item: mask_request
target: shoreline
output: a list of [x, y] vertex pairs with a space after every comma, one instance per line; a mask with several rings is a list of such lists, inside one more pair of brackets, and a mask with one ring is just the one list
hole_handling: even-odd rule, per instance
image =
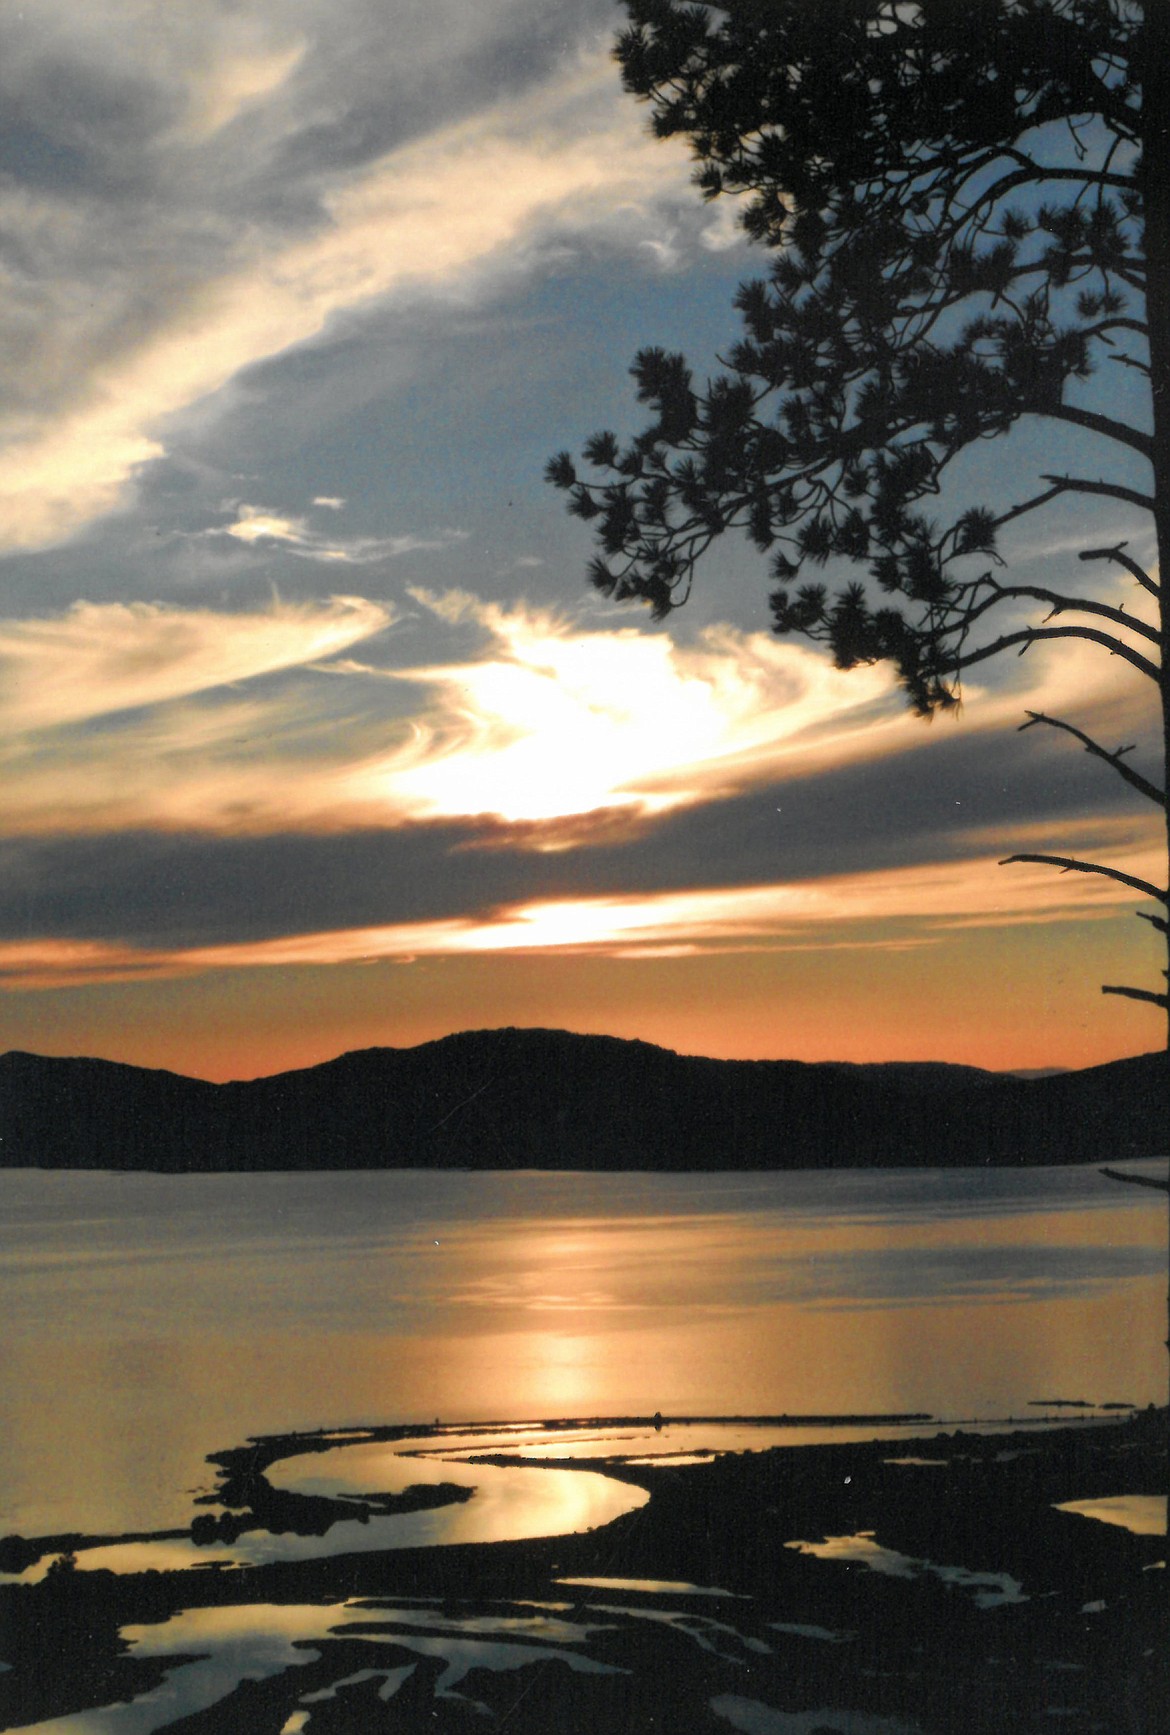
[[[1166, 1410], [1127, 1420], [979, 1435], [964, 1431], [727, 1454], [693, 1466], [587, 1460], [587, 1466], [644, 1488], [649, 1503], [595, 1531], [523, 1541], [450, 1545], [257, 1566], [125, 1575], [63, 1570], [53, 1582], [0, 1588], [0, 1630], [19, 1635], [17, 1667], [0, 1674], [0, 1722], [19, 1725], [142, 1692], [151, 1669], [118, 1641], [121, 1628], [141, 1626], [148, 1637], [200, 1609], [323, 1608], [312, 1668], [333, 1679], [361, 1658], [381, 1668], [389, 1647], [439, 1716], [380, 1724], [376, 1691], [356, 1682], [329, 1702], [359, 1707], [368, 1724], [313, 1710], [313, 1735], [351, 1727], [471, 1728], [457, 1694], [450, 1703], [422, 1662], [401, 1602], [428, 1607], [434, 1632], [450, 1634], [454, 1622], [500, 1619], [492, 1610], [564, 1607], [560, 1621], [581, 1621], [580, 1610], [613, 1609], [585, 1641], [591, 1662], [523, 1664], [525, 1710], [508, 1732], [564, 1726], [567, 1705], [592, 1705], [596, 1730], [723, 1728], [732, 1699], [770, 1708], [835, 1705], [899, 1720], [908, 1729], [978, 1735], [1033, 1728], [1043, 1694], [1080, 1695], [1064, 1726], [1147, 1733], [1161, 1728], [1170, 1686], [1167, 1676], [1165, 1540], [1060, 1509], [1061, 1502], [1166, 1489]], [[293, 1715], [311, 1679], [302, 1652], [294, 1669], [234, 1689], [181, 1722], [185, 1735], [226, 1735], [270, 1726], [251, 1704]], [[518, 1685], [496, 1662], [474, 1673], [475, 1698], [500, 1716]], [[729, 1638], [716, 1640], [711, 1589], [735, 1598]], [[355, 1602], [376, 1601], [369, 1628], [334, 1630], [328, 1620], [354, 1622]], [[661, 1722], [650, 1721], [649, 1704], [675, 1707]], [[530, 1465], [571, 1469], [573, 1460], [531, 1460]], [[428, 1430], [399, 1428], [396, 1437], [423, 1438]]]
[[677, 1452], [662, 1452], [660, 1467], [647, 1452], [553, 1457], [521, 1456], [532, 1434], [573, 1434], [604, 1429], [714, 1427], [839, 1430], [923, 1426], [922, 1435], [903, 1434], [871, 1440], [795, 1442], [738, 1451], [732, 1448], [702, 1449], [703, 1465], [773, 1451], [861, 1450], [895, 1445], [937, 1447], [949, 1438], [1002, 1438], [1017, 1433], [1038, 1436], [1064, 1430], [1096, 1430], [1139, 1423], [1148, 1413], [1134, 1407], [1125, 1418], [1115, 1415], [1116, 1405], [1088, 1409], [1060, 1400], [1075, 1413], [1063, 1417], [939, 1418], [922, 1412], [723, 1415], [630, 1415], [518, 1421], [344, 1424], [253, 1436], [240, 1445], [207, 1452], [203, 1462], [215, 1467], [219, 1485], [211, 1491], [190, 1496], [194, 1507], [224, 1507], [218, 1518], [196, 1512], [188, 1525], [114, 1532], [69, 1531], [29, 1536], [13, 1532], [0, 1536], [0, 1590], [47, 1556], [149, 1542], [231, 1540], [251, 1529], [318, 1537], [341, 1520], [386, 1516], [467, 1500], [471, 1491], [454, 1484], [415, 1484], [399, 1492], [341, 1498], [277, 1489], [266, 1478], [267, 1469], [290, 1458], [352, 1445], [426, 1441], [402, 1456], [442, 1456], [449, 1440], [504, 1434], [516, 1436], [514, 1446], [495, 1440], [482, 1451], [460, 1446], [462, 1462], [505, 1468], [523, 1465], [533, 1469], [590, 1470], [651, 1489], [639, 1470], [681, 1470]]
[[[923, 1412], [724, 1415], [624, 1415], [517, 1421], [343, 1424], [253, 1436], [240, 1445], [207, 1452], [203, 1462], [216, 1468], [218, 1487], [190, 1497], [194, 1507], [224, 1507], [219, 1517], [196, 1513], [188, 1525], [117, 1532], [67, 1531], [28, 1536], [13, 1532], [0, 1536], [0, 1590], [47, 1556], [148, 1542], [233, 1540], [252, 1528], [307, 1536], [325, 1535], [334, 1522], [391, 1515], [467, 1500], [471, 1492], [454, 1484], [413, 1485], [400, 1492], [338, 1498], [275, 1489], [264, 1474], [269, 1468], [292, 1457], [330, 1451], [338, 1447], [406, 1441], [429, 1442], [402, 1456], [442, 1456], [448, 1439], [504, 1434], [517, 1436], [514, 1447], [496, 1440], [482, 1452], [461, 1446], [462, 1462], [507, 1468], [523, 1464], [532, 1469], [588, 1470], [649, 1487], [639, 1469], [657, 1470], [650, 1453], [555, 1457], [519, 1456], [531, 1433], [570, 1434], [603, 1429], [713, 1427], [840, 1430], [920, 1426], [932, 1432], [872, 1439], [872, 1446], [936, 1445], [950, 1435], [996, 1438], [1016, 1432], [1043, 1434], [1059, 1430], [1108, 1428], [1140, 1420], [1138, 1409], [1121, 1419], [1104, 1405], [1082, 1414], [1078, 1405], [1066, 1417], [938, 1418]], [[768, 1451], [862, 1450], [868, 1442], [827, 1440], [746, 1449], [714, 1448], [701, 1450], [703, 1464]], [[678, 1452], [661, 1453], [663, 1470], [678, 1471]]]

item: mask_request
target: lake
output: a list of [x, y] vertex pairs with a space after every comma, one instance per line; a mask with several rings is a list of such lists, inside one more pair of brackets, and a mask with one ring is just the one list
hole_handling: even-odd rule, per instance
[[[214, 1485], [205, 1454], [261, 1433], [394, 1422], [479, 1422], [624, 1415], [721, 1416], [925, 1412], [945, 1420], [1070, 1414], [1034, 1400], [1139, 1405], [1164, 1401], [1167, 1204], [1156, 1192], [1114, 1184], [1091, 1168], [853, 1171], [731, 1175], [367, 1173], [178, 1176], [28, 1171], [0, 1172], [0, 1311], [5, 1321], [0, 1408], [0, 1533], [120, 1532], [188, 1524], [193, 1494]], [[1164, 1164], [1131, 1164], [1132, 1172], [1164, 1173]]]

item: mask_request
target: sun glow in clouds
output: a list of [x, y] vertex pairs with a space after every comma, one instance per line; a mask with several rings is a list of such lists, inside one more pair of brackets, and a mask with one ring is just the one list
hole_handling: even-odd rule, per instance
[[[233, 612], [158, 605], [79, 603], [59, 617], [0, 622], [0, 716], [8, 741], [0, 835], [107, 833], [128, 829], [188, 830], [238, 836], [459, 823], [469, 845], [551, 852], [628, 839], [666, 813], [776, 786], [830, 769], [929, 748], [934, 733], [907, 712], [888, 667], [838, 672], [824, 655], [805, 645], [716, 624], [685, 647], [665, 633], [559, 617], [519, 603], [505, 608], [463, 593], [415, 591], [415, 630], [389, 637], [383, 629], [405, 621], [394, 605], [352, 596]], [[1085, 668], [1066, 652], [1057, 664], [1034, 659], [1027, 693], [970, 694], [963, 727], [985, 729], [1016, 723], [1025, 704], [1060, 711], [1069, 681], [1078, 682], [1082, 714], [1088, 702], [1123, 716], [1126, 694], [1112, 668]], [[434, 637], [478, 635], [479, 646], [452, 658], [395, 665], [392, 657], [418, 645], [421, 630]], [[378, 637], [376, 662], [343, 654]], [[1005, 837], [971, 847], [1006, 854]]]
[[[907, 749], [922, 737], [883, 669], [842, 675], [811, 649], [724, 627], [709, 628], [692, 649], [632, 627], [587, 627], [518, 605], [506, 609], [460, 594], [437, 597], [415, 592], [441, 634], [471, 626], [487, 642], [461, 660], [397, 667], [350, 659], [341, 654], [396, 622], [393, 606], [351, 597], [236, 614], [139, 604], [80, 605], [56, 618], [0, 623], [0, 714], [13, 740], [56, 728], [51, 756], [26, 751], [9, 766], [9, 795], [0, 830], [111, 831], [134, 826], [260, 833], [483, 819], [487, 844], [506, 826], [528, 827], [521, 847], [561, 850], [590, 840], [577, 822], [603, 815], [634, 827], [672, 809], [715, 799], [840, 760]], [[280, 670], [284, 682], [228, 690]]]
[[[4, 823], [7, 834], [182, 827], [250, 835], [461, 821], [465, 843], [537, 850], [576, 848], [613, 836], [613, 814], [631, 836], [665, 812], [756, 788], [765, 803], [783, 779], [927, 744], [929, 733], [906, 713], [885, 669], [840, 673], [812, 649], [725, 627], [710, 628], [688, 649], [663, 634], [559, 620], [529, 608], [415, 591], [433, 631], [480, 634], [480, 648], [454, 660], [393, 668], [344, 655], [397, 620], [393, 608], [354, 597], [223, 615], [145, 605], [81, 605], [54, 620], [0, 623], [1, 710], [11, 738]], [[976, 829], [952, 836], [957, 858], [870, 873], [666, 891], [607, 887], [592, 895], [515, 898], [472, 912], [437, 895], [425, 918], [180, 946], [30, 934], [0, 945], [0, 975], [11, 987], [36, 988], [262, 969], [518, 954], [644, 958], [817, 947], [920, 947], [962, 927], [1085, 920], [1133, 903], [1132, 892], [1115, 882], [1024, 866], [997, 872], [994, 859], [1016, 848], [1054, 847], [1055, 832], [1022, 826], [990, 836]], [[1101, 818], [1092, 823], [1095, 859], [1156, 878], [1158, 845], [1151, 829]], [[1020, 700], [1000, 695], [985, 707], [984, 727]], [[379, 643], [386, 654], [414, 641], [405, 634]]]
[[458, 594], [440, 598], [415, 590], [416, 601], [452, 622], [473, 621], [491, 634], [491, 652], [481, 660], [395, 671], [395, 677], [437, 689], [444, 725], [428, 739], [419, 764], [387, 768], [386, 799], [421, 818], [492, 815], [509, 822], [553, 821], [618, 808], [648, 817], [759, 781], [765, 762], [774, 773], [786, 757], [830, 752], [852, 736], [873, 752], [906, 725], [888, 669], [840, 672], [807, 647], [781, 644], [769, 636], [711, 627], [692, 650], [677, 645], [668, 635], [629, 628], [587, 631], [520, 605], [507, 609]]

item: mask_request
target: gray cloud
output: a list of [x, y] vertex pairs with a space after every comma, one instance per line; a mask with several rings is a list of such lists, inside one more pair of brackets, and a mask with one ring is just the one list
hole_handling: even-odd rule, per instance
[[392, 149], [488, 102], [511, 96], [543, 78], [580, 45], [614, 27], [614, 9], [608, 0], [565, 0], [551, 6], [542, 0], [495, 0], [469, 9], [464, 0], [440, 0], [416, 11], [408, 29], [398, 29], [379, 0], [349, 0], [346, 5], [321, 16], [296, 92], [297, 114], [272, 165], [271, 184], [313, 185], [326, 170], [350, 170], [370, 163]]
[[[434, 278], [488, 258], [542, 202], [593, 186], [589, 151], [617, 113], [631, 121], [614, 84], [600, 116], [575, 87], [585, 44], [595, 67], [609, 8], [536, 5], [535, 0], [502, 0], [469, 10], [458, 0], [445, 0], [396, 27], [372, 0], [289, 0], [237, 11], [206, 0], [160, 13], [149, 31], [127, 16], [120, 0], [97, 0], [79, 14], [52, 1], [13, 24], [0, 100], [10, 119], [0, 143], [10, 174], [0, 193], [0, 231], [20, 236], [0, 313], [11, 487], [24, 502], [10, 507], [3, 535], [11, 548], [58, 542], [118, 503], [133, 472], [163, 451], [156, 435], [163, 419], [220, 390], [249, 364], [316, 337], [332, 313], [376, 298], [413, 277]], [[483, 188], [464, 211], [435, 209], [429, 235], [422, 234], [429, 141], [436, 173], [456, 174], [451, 156], [471, 143], [459, 130], [496, 111], [495, 149], [533, 151], [501, 107], [540, 85], [545, 105], [522, 122], [561, 154], [563, 188], [553, 181], [522, 197], [524, 178], [503, 167], [493, 182], [505, 202], [485, 228]], [[391, 153], [409, 147], [400, 207], [383, 186], [367, 210], [362, 178]], [[564, 101], [547, 102], [553, 74], [565, 82]], [[450, 254], [450, 239], [465, 230], [464, 260]], [[61, 498], [54, 500], [45, 479], [61, 476]]]
[[84, 193], [105, 203], [139, 197], [151, 186], [154, 170], [149, 147], [168, 127], [174, 110], [166, 92], [148, 73], [77, 56], [61, 39], [36, 42], [36, 15], [30, 10], [28, 16], [0, 18], [0, 90], [3, 94], [4, 117], [0, 127], [0, 170], [19, 184], [66, 199]]

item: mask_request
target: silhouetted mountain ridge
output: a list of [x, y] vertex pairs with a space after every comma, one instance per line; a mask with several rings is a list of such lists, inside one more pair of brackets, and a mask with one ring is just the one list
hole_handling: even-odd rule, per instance
[[110, 1061], [46, 1057], [13, 1051], [0, 1057], [0, 1166], [184, 1171], [411, 1167], [712, 1170], [881, 1165], [1013, 1164], [1123, 1160], [1167, 1151], [1168, 1055], [1149, 1054], [1081, 1071], [1029, 1079], [940, 1063], [856, 1064], [717, 1060], [676, 1054], [648, 1043], [550, 1030], [510, 1028], [459, 1033], [412, 1048], [361, 1049], [309, 1068], [250, 1081], [218, 1084]]

